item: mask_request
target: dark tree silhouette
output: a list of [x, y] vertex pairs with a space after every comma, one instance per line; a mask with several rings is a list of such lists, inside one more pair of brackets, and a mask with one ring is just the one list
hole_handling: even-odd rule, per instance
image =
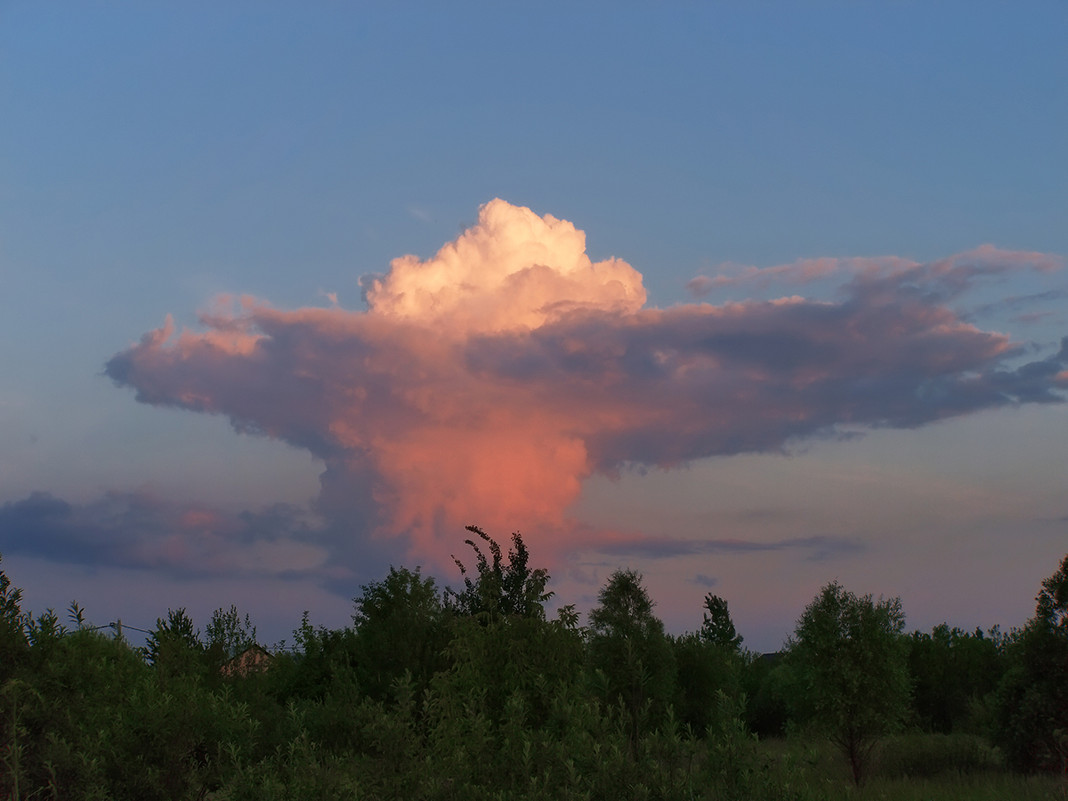
[[512, 547], [505, 562], [499, 544], [478, 526], [470, 525], [465, 529], [479, 537], [486, 543], [490, 555], [489, 559], [473, 539], [464, 540], [475, 552], [477, 576], [473, 579], [467, 575], [469, 571], [457, 557], [452, 557], [463, 578], [464, 588], [460, 593], [447, 588], [446, 597], [450, 607], [459, 614], [480, 617], [486, 622], [509, 616], [544, 619], [545, 615], [544, 605], [554, 594], [545, 590], [550, 574], [544, 569], [531, 569], [528, 564], [529, 553], [519, 532], [512, 533]]
[[741, 648], [742, 637], [738, 635], [729, 613], [727, 602], [719, 596], [709, 593], [705, 596], [704, 605], [703, 622], [699, 634], [701, 639], [708, 643], [736, 652]]

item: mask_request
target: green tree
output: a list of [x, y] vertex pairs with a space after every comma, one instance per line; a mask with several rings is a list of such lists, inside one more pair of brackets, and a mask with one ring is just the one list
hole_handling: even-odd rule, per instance
[[703, 735], [710, 727], [719, 728], [721, 723], [716, 718], [720, 711], [728, 706], [744, 705], [741, 696], [741, 680], [744, 663], [740, 647], [742, 639], [737, 633], [729, 613], [727, 601], [709, 592], [704, 599], [703, 623], [698, 632], [670, 639], [677, 671], [674, 708], [679, 720], [697, 735]]
[[353, 617], [356, 633], [356, 661], [361, 688], [376, 699], [383, 700], [391, 696], [391, 686], [405, 671], [409, 672], [417, 695], [421, 694], [434, 674], [443, 666], [442, 653], [448, 641], [447, 615], [442, 596], [433, 577], [423, 577], [417, 567], [415, 571], [391, 568], [385, 579], [364, 585], [359, 596], [354, 598], [355, 610]]
[[584, 655], [582, 639], [573, 607], [563, 607], [557, 620], [547, 621], [544, 605], [553, 595], [545, 589], [550, 577], [546, 568], [531, 568], [529, 554], [520, 534], [512, 534], [512, 546], [505, 560], [499, 545], [482, 530], [470, 525], [466, 529], [478, 535], [488, 546], [489, 558], [473, 540], [465, 540], [476, 554], [477, 577], [469, 577], [461, 561], [455, 560], [465, 584], [461, 592], [447, 590], [450, 637], [445, 653], [447, 664], [433, 683], [442, 702], [448, 696], [478, 708], [494, 726], [501, 719], [509, 699], [522, 708], [524, 722], [545, 720], [553, 691], [576, 679], [581, 670]]
[[248, 614], [242, 618], [236, 606], [232, 605], [227, 609], [219, 608], [214, 611], [204, 633], [205, 645], [215, 661], [221, 663], [236, 656], [256, 643], [256, 628]]
[[1010, 645], [1010, 667], [999, 690], [999, 740], [1014, 767], [1023, 770], [1056, 770], [1068, 775], [1068, 554], [1054, 574], [1042, 582], [1042, 589], [1036, 597], [1036, 613]]
[[881, 737], [899, 727], [907, 710], [910, 690], [907, 662], [907, 644], [902, 634], [905, 622], [899, 598], [875, 602], [870, 595], [858, 597], [833, 582], [825, 586], [805, 610], [797, 625], [793, 641], [788, 644], [790, 659], [799, 671], [806, 700], [810, 707], [814, 721], [842, 751], [849, 763], [855, 784], [862, 782], [873, 751]]
[[926, 730], [946, 734], [967, 729], [980, 734], [988, 726], [989, 706], [1005, 668], [1003, 637], [995, 628], [988, 634], [977, 628], [973, 634], [943, 623], [934, 627], [931, 632], [913, 632], [909, 638], [909, 664], [913, 690], [912, 705], [916, 722]]
[[643, 729], [662, 719], [671, 703], [675, 679], [675, 664], [671, 644], [665, 633], [662, 621], [653, 614], [653, 604], [642, 583], [642, 575], [632, 570], [616, 570], [598, 594], [599, 605], [589, 613], [590, 629], [589, 649], [592, 666], [602, 681], [601, 691], [611, 703], [619, 703], [627, 718], [632, 746], [636, 743]]
[[[220, 738], [211, 734], [221, 718], [212, 696], [194, 676], [182, 674], [160, 682], [137, 650], [124, 641], [87, 628], [64, 633], [46, 614], [39, 617], [24, 689], [16, 695], [18, 720], [16, 746], [21, 746], [20, 770], [23, 798], [97, 799], [101, 798], [155, 800], [199, 797], [209, 773], [209, 755], [217, 753]], [[242, 710], [232, 709], [232, 721]]]
[[724, 706], [724, 697], [733, 704], [741, 701], [741, 673], [744, 660], [738, 651], [711, 643], [698, 634], [691, 633], [670, 639], [676, 668], [674, 708], [680, 722], [689, 727], [693, 734], [701, 736], [711, 727], [720, 728], [716, 716]]
[[302, 698], [321, 699], [331, 686], [339, 680], [349, 682], [354, 678], [356, 669], [357, 635], [353, 628], [329, 629], [324, 626], [313, 626], [310, 621], [310, 612], [304, 610], [299, 628], [293, 631], [295, 650], [295, 670], [289, 681], [287, 692]]
[[177, 677], [202, 675], [205, 665], [205, 648], [191, 618], [187, 615], [184, 608], [168, 610], [167, 618], [157, 618], [156, 626], [147, 638], [144, 654], [150, 664], [154, 666], [160, 680], [165, 683]]
[[544, 605], [554, 594], [545, 590], [549, 577], [545, 569], [530, 569], [529, 564], [529, 553], [519, 532], [512, 533], [512, 547], [505, 562], [499, 544], [480, 528], [471, 524], [466, 530], [480, 537], [488, 547], [490, 560], [472, 538], [464, 541], [475, 552], [477, 578], [469, 578], [467, 568], [459, 559], [453, 557], [463, 579], [464, 588], [460, 593], [447, 588], [446, 599], [458, 614], [479, 617], [485, 622], [504, 616], [532, 617], [541, 619], [545, 617]]
[[782, 652], [770, 654], [751, 654], [745, 659], [741, 681], [746, 700], [745, 716], [748, 729], [761, 738], [785, 736], [794, 703], [796, 671]]

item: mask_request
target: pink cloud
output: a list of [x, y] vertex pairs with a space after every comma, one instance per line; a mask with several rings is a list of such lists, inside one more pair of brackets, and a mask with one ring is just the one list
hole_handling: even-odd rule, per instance
[[416, 555], [444, 560], [465, 523], [475, 522], [495, 532], [523, 528], [559, 551], [578, 530], [566, 517], [586, 478], [633, 465], [670, 466], [714, 455], [785, 449], [794, 440], [861, 426], [908, 427], [1009, 403], [1058, 401], [1065, 353], [1012, 370], [1005, 363], [1018, 349], [1005, 335], [982, 330], [962, 320], [944, 301], [983, 276], [1019, 269], [1053, 269], [1055, 258], [983, 248], [926, 265], [898, 258], [811, 261], [739, 274], [734, 280], [799, 282], [839, 277], [839, 297], [833, 302], [795, 298], [646, 309], [641, 274], [621, 259], [593, 262], [585, 254], [585, 235], [570, 223], [494, 200], [481, 208], [478, 223], [425, 262], [410, 255], [394, 260], [388, 273], [365, 282], [368, 311], [308, 308], [281, 311], [253, 298], [226, 299], [201, 317], [202, 330], [175, 332], [171, 320], [107, 363], [113, 381], [136, 389], [138, 401], [227, 415], [236, 428], [287, 441], [324, 460], [320, 512], [363, 520], [358, 536], [403, 537]]

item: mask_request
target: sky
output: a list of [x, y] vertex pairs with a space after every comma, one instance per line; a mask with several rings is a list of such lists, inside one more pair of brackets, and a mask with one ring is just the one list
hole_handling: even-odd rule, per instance
[[1019, 626], [1032, 614], [1037, 589], [1068, 550], [1068, 92], [1068, 7], [1061, 2], [969, 3], [241, 3], [0, 3], [0, 551], [3, 568], [35, 613], [79, 601], [92, 621], [149, 628], [171, 608], [185, 607], [202, 626], [219, 606], [247, 611], [268, 644], [290, 635], [306, 609], [315, 625], [346, 626], [361, 587], [404, 565], [458, 586], [454, 555], [471, 564], [464, 525], [477, 524], [503, 543], [520, 530], [536, 564], [549, 568], [556, 602], [588, 610], [614, 569], [638, 569], [670, 632], [698, 629], [706, 592], [724, 597], [748, 648], [776, 651], [821, 586], [835, 579], [855, 593], [901, 598], [909, 628]]

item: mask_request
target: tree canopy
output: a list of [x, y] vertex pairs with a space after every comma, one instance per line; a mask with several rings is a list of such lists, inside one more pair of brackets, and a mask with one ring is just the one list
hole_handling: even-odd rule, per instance
[[[349, 627], [313, 626], [305, 611], [290, 649], [279, 646], [262, 673], [219, 670], [223, 655], [255, 637], [251, 620], [232, 607], [215, 610], [204, 635], [184, 609], [168, 610], [141, 649], [91, 623], [88, 612], [72, 602], [68, 630], [51, 610], [35, 615], [22, 611], [22, 594], [0, 570], [0, 798], [129, 799], [353, 798], [577, 800], [594, 798], [749, 799], [826, 797], [827, 783], [805, 785], [804, 765], [769, 756], [782, 745], [760, 746], [754, 734], [824, 735], [842, 747], [855, 783], [869, 775], [871, 748], [905, 716], [947, 747], [902, 763], [899, 737], [890, 741], [878, 772], [887, 777], [895, 757], [901, 769], [997, 770], [1005, 774], [1001, 754], [1025, 771], [1061, 771], [1068, 762], [1068, 556], [1039, 590], [1033, 619], [1007, 636], [939, 627], [904, 637], [901, 601], [853, 595], [833, 581], [805, 608], [785, 654], [755, 656], [741, 650], [725, 600], [706, 595], [702, 629], [677, 636], [667, 634], [639, 572], [623, 569], [610, 573], [583, 629], [571, 607], [552, 620], [544, 612], [548, 571], [533, 568], [518, 534], [507, 556], [485, 532], [469, 541], [476, 555], [476, 573], [461, 573], [463, 585], [448, 593], [418, 569], [397, 568], [360, 588]], [[1004, 750], [991, 748], [983, 724], [993, 727]], [[831, 767], [834, 783], [846, 782], [845, 763]], [[910, 707], [910, 678], [918, 689]]]
[[1023, 770], [1055, 770], [1068, 774], [1068, 554], [1053, 575], [1043, 581], [1036, 599], [1036, 611], [1010, 647], [1010, 667], [1000, 690], [1000, 740], [1014, 766]]

